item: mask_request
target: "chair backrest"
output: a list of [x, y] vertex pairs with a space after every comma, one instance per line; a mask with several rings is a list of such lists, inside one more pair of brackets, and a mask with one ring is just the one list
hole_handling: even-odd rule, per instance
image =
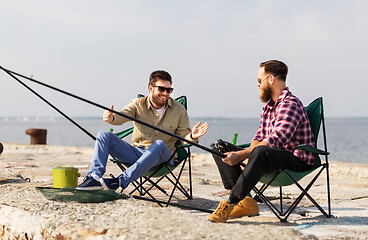
[[323, 115], [323, 108], [322, 101], [322, 97], [320, 97], [316, 99], [305, 108], [307, 113], [315, 140], [315, 144], [317, 145], [317, 140], [320, 128]]
[[[306, 111], [308, 116], [315, 141], [315, 145], [317, 148], [317, 141], [323, 116], [323, 108], [322, 97], [320, 97], [316, 99], [306, 107]], [[315, 160], [314, 169], [318, 168], [321, 164], [321, 162], [320, 158], [318, 154], [314, 154], [315, 156]]]
[[175, 100], [184, 106], [187, 111], [187, 97], [185, 96], [181, 96], [175, 99]]

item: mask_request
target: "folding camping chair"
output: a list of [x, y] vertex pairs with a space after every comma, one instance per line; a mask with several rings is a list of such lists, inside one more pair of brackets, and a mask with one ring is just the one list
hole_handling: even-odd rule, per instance
[[[139, 192], [139, 195], [142, 196], [147, 195], [146, 194], [154, 200], [156, 199], [149, 191], [155, 187], [167, 196], [169, 196], [167, 201], [169, 204], [177, 188], [187, 199], [192, 199], [192, 188], [191, 165], [191, 161], [190, 144], [182, 144], [179, 139], [175, 144], [175, 149], [171, 157], [165, 162], [159, 165], [152, 168], [148, 171], [140, 178], [131, 184], [135, 187], [129, 194], [131, 195], [136, 192]], [[184, 187], [180, 181], [185, 166], [188, 161], [189, 191]], [[158, 184], [164, 179], [168, 180], [173, 186], [173, 188], [170, 193], [169, 193]], [[116, 159], [110, 159], [113, 163], [117, 164], [122, 171], [124, 171], [132, 165], [120, 162]], [[134, 127], [125, 130], [117, 133], [115, 133], [119, 138], [123, 138], [127, 136], [133, 132]], [[187, 109], [187, 100], [186, 96], [182, 96], [174, 99], [181, 104]], [[179, 172], [175, 175], [173, 171], [181, 165]], [[169, 163], [174, 158], [174, 167]], [[144, 97], [144, 95], [139, 94], [138, 97]], [[160, 206], [164, 206], [161, 203], [157, 202]]]
[[[300, 149], [314, 153], [315, 157], [315, 162], [313, 166], [309, 171], [301, 172], [297, 172], [291, 171], [283, 167], [272, 173], [263, 175], [260, 181], [263, 184], [261, 188], [254, 187], [253, 190], [257, 195], [275, 215], [281, 222], [286, 222], [288, 217], [301, 201], [304, 196], [307, 196], [310, 201], [318, 208], [325, 217], [331, 217], [330, 195], [329, 168], [327, 146], [322, 97], [316, 99], [305, 108], [308, 116], [315, 139], [315, 146], [317, 146], [317, 140], [321, 124], [322, 123], [324, 151], [307, 145], [299, 145], [293, 150]], [[325, 211], [312, 197], [308, 192], [308, 191], [312, 186], [323, 171], [326, 170], [327, 184], [328, 215]], [[301, 193], [288, 208], [284, 212], [283, 205], [282, 187], [291, 185], [294, 184], [300, 189]], [[268, 197], [263, 194], [269, 186], [278, 186], [280, 189], [280, 205], [278, 209], [269, 199]], [[307, 186], [304, 188], [297, 182], [307, 175], [318, 169], [319, 170]], [[319, 155], [325, 155], [325, 162], [322, 164]], [[237, 145], [244, 148], [250, 146], [250, 144]]]

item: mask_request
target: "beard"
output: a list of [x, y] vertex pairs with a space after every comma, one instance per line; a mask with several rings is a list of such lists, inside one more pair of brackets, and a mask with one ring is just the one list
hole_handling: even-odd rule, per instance
[[267, 84], [265, 87], [260, 89], [261, 90], [260, 95], [260, 100], [264, 103], [268, 102], [271, 98], [272, 96], [272, 92], [270, 87], [268, 83]]
[[160, 94], [157, 95], [153, 94], [151, 96], [151, 100], [152, 102], [158, 109], [164, 107], [168, 102], [168, 98], [162, 99]]

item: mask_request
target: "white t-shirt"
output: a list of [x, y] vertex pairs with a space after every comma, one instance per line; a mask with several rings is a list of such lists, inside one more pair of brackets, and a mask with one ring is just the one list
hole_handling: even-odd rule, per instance
[[163, 107], [159, 109], [156, 109], [154, 108], [157, 113], [159, 117], [160, 118], [161, 118], [166, 107], [166, 106]]

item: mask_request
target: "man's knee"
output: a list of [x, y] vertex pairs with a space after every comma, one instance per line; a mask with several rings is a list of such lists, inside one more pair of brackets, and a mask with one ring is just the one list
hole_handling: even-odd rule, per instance
[[270, 147], [266, 146], [261, 145], [263, 146], [258, 146], [253, 149], [250, 155], [250, 158], [261, 155], [264, 155], [268, 153], [266, 152], [270, 149], [268, 148]]
[[153, 142], [150, 147], [150, 150], [154, 151], [163, 152], [168, 149], [168, 148], [164, 141], [161, 140], [157, 140]]
[[250, 155], [248, 164], [253, 164], [253, 165], [263, 169], [264, 173], [269, 173], [274, 171], [281, 167], [283, 162], [279, 158], [275, 157], [275, 152], [276, 150], [270, 147], [266, 146], [259, 146], [255, 148], [254, 148]]
[[151, 146], [159, 149], [162, 149], [166, 147], [166, 144], [161, 140], [155, 140], [152, 144]]
[[108, 134], [113, 134], [111, 132], [107, 131], [100, 131], [99, 133], [98, 131], [97, 138], [100, 139], [105, 139], [110, 135]]
[[255, 164], [265, 164], [268, 158], [268, 150], [271, 148], [267, 146], [256, 146], [252, 151], [250, 155], [248, 164], [252, 163]]

